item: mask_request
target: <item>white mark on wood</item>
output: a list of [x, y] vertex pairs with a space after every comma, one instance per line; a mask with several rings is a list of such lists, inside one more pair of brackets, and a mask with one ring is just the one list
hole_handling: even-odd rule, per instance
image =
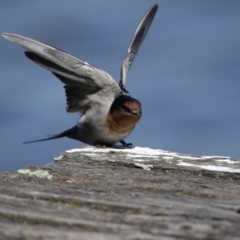
[[136, 162], [146, 162], [146, 159], [142, 159], [138, 158], [140, 159], [137, 158], [136, 159], [132, 159]]
[[145, 170], [150, 171], [153, 167], [153, 165], [146, 164], [136, 163], [135, 162], [134, 166], [141, 168]]
[[200, 167], [207, 170], [215, 171], [230, 172], [240, 173], [240, 169], [235, 169], [228, 167], [219, 166], [209, 165], [204, 165], [200, 166]]
[[54, 158], [55, 161], [59, 161], [63, 159], [63, 155], [61, 155], [59, 156]]
[[[208, 170], [215, 171], [240, 172], [240, 169], [237, 169], [233, 164], [238, 162], [233, 160], [229, 157], [225, 156], [197, 156], [166, 151], [158, 149], [144, 148], [140, 147], [136, 147], [129, 149], [123, 148], [119, 146], [115, 148], [99, 148], [91, 146], [87, 146], [82, 148], [69, 150], [66, 152], [70, 153], [79, 152], [85, 155], [90, 156], [96, 156], [100, 154], [115, 154], [113, 153], [123, 154], [125, 159], [131, 160], [137, 163], [135, 166], [140, 167], [147, 170], [151, 170], [151, 167], [145, 167], [149, 165], [142, 163], [145, 162], [152, 161], [150, 162], [165, 160], [171, 163], [175, 160], [178, 162], [177, 165], [181, 166], [192, 167], [196, 167]], [[203, 161], [211, 161], [211, 162], [215, 161], [216, 165], [212, 164], [213, 165], [207, 165], [197, 161]], [[198, 162], [198, 165], [194, 164]], [[152, 164], [148, 166], [153, 166]]]
[[177, 165], [181, 166], [194, 167], [200, 168], [212, 171], [218, 171], [227, 172], [231, 172], [240, 173], [240, 169], [235, 169], [228, 167], [219, 166], [211, 165], [200, 165], [192, 164], [184, 162], [179, 162]]
[[172, 160], [175, 159], [171, 156], [163, 156], [162, 159], [165, 160]]
[[29, 169], [21, 169], [17, 171], [17, 172], [21, 174], [25, 174], [30, 176], [34, 176], [40, 178], [46, 178], [50, 180], [52, 180], [52, 178], [53, 176], [49, 174], [49, 172], [45, 170], [38, 170], [32, 171]]
[[221, 159], [219, 158], [226, 159], [230, 159], [230, 157], [228, 156], [199, 156], [199, 158], [208, 159], [216, 158]]
[[230, 159], [219, 159], [215, 161], [221, 162], [225, 162], [229, 164], [235, 164], [239, 162], [228, 160]]
[[180, 161], [177, 165], [182, 166], [186, 166], [189, 167], [187, 166], [193, 167], [197, 167], [197, 165], [184, 162]]

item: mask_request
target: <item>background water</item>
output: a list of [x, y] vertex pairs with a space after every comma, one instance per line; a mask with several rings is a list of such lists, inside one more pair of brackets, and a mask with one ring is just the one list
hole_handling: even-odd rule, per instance
[[[138, 54], [128, 75], [127, 87], [133, 96], [141, 101], [143, 106], [143, 116], [133, 133], [125, 140], [138, 146], [156, 148], [186, 153], [206, 155], [225, 155], [240, 159], [239, 137], [240, 127], [240, 93], [240, 0], [204, 0], [200, 1], [182, 0], [170, 0], [154, 1], [150, 0], [112, 1], [108, 0], [68, 1], [59, 0], [51, 1], [34, 1], [30, 0], [12, 1], [0, 0], [0, 31], [15, 33], [31, 37], [58, 47], [108, 72], [118, 81], [122, 61], [137, 25], [142, 17], [152, 4], [159, 2], [159, 10], [143, 45]], [[22, 48], [0, 38], [0, 84], [0, 151], [1, 155], [0, 171], [17, 169], [27, 165], [46, 164], [65, 150], [82, 146], [82, 143], [65, 138], [57, 140], [27, 145], [22, 145], [23, 141], [38, 139], [74, 126], [80, 114], [66, 114], [65, 109], [65, 96], [62, 83], [49, 72], [41, 68], [25, 58]]]

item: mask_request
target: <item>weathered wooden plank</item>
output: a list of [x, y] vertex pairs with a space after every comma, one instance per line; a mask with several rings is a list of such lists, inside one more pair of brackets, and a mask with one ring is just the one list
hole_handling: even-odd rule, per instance
[[185, 155], [158, 150], [139, 148], [125, 150], [117, 149], [100, 149], [89, 147], [65, 152], [56, 159], [54, 163], [44, 166], [32, 166], [17, 172], [0, 173], [0, 239], [7, 239], [161, 239], [239, 239], [240, 215], [240, 162], [226, 157], [210, 157]]

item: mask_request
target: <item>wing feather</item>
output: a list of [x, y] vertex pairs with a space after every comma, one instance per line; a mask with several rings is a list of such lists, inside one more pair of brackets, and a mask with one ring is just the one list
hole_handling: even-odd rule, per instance
[[94, 104], [101, 104], [100, 97], [107, 97], [110, 103], [121, 92], [120, 87], [108, 73], [102, 70], [97, 68], [90, 64], [63, 51], [50, 45], [41, 42], [30, 38], [15, 34], [3, 33], [2, 36], [7, 39], [27, 49], [26, 56], [34, 62], [44, 68], [49, 70], [65, 84], [65, 89], [67, 100], [67, 111], [70, 112], [78, 112], [76, 111], [84, 112]]
[[136, 30], [133, 38], [127, 51], [127, 53], [123, 62], [121, 70], [121, 78], [119, 84], [120, 88], [125, 91], [126, 85], [126, 80], [127, 74], [137, 53], [147, 34], [153, 20], [158, 9], [158, 5], [156, 4], [149, 9], [142, 19], [138, 26]]

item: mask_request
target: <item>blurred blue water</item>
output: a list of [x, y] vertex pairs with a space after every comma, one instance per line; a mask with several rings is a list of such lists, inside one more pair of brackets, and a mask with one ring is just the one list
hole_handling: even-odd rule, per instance
[[[152, 4], [159, 2], [159, 10], [145, 41], [129, 72], [127, 86], [132, 95], [143, 103], [143, 118], [127, 140], [134, 143], [134, 145], [202, 155], [225, 155], [240, 159], [240, 149], [238, 145], [240, 126], [239, 118], [240, 86], [240, 1], [214, 0], [210, 1], [206, 0], [199, 1], [179, 0], [148, 1], [140, 0], [125, 1], [95, 0], [66, 2], [62, 0], [48, 1], [39, 1], [24, 0], [20, 1], [0, 1], [0, 32], [11, 32], [31, 37], [58, 47], [108, 72], [118, 81], [122, 61], [137, 25], [143, 15]], [[45, 164], [52, 161], [54, 157], [65, 150], [84, 145], [74, 140], [64, 139], [22, 146], [23, 141], [41, 138], [49, 134], [54, 134], [73, 126], [80, 115], [65, 113], [65, 97], [61, 82], [50, 73], [29, 61], [23, 54], [24, 50], [0, 37], [0, 79], [1, 83], [0, 94], [0, 109], [1, 113], [0, 124], [0, 150], [1, 154], [0, 171], [17, 169], [27, 165]]]

